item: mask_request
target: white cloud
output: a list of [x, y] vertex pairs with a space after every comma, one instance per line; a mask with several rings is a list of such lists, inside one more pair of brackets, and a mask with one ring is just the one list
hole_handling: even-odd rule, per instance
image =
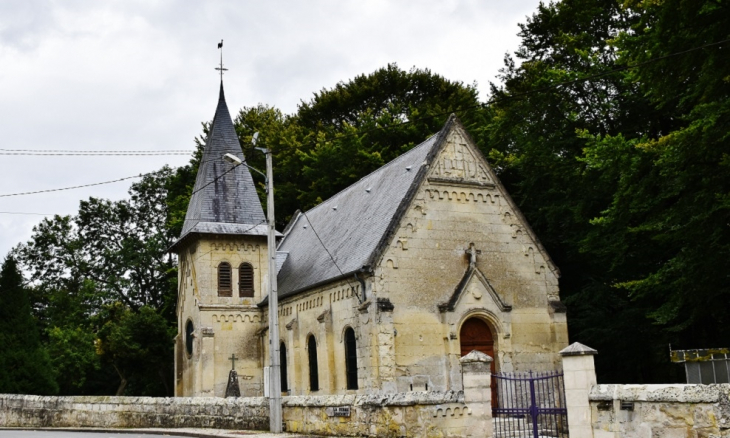
[[[454, 0], [390, 1], [214, 1], [113, 1], [73, 0], [69, 1], [5, 0], [0, 7], [0, 149], [193, 149], [193, 138], [200, 133], [200, 123], [212, 117], [217, 97], [217, 41], [224, 39], [224, 52], [226, 95], [231, 111], [265, 102], [289, 113], [315, 92], [393, 62], [406, 69], [416, 66], [468, 84], [477, 81], [483, 98], [502, 63], [503, 53], [517, 49], [517, 24], [536, 9], [539, 0], [499, 1]], [[167, 162], [173, 166], [187, 163], [187, 157], [0, 157], [0, 194], [57, 188], [99, 182], [156, 170]], [[94, 188], [0, 199], [0, 211], [74, 214], [80, 200], [93, 196], [117, 199], [125, 197], [129, 181]], [[0, 256], [29, 237], [31, 228], [41, 217], [0, 213]]]

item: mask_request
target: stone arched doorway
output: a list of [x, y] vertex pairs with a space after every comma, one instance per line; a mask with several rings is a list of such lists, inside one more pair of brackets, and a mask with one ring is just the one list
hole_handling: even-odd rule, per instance
[[[486, 354], [493, 358], [491, 365], [491, 372], [494, 377], [496, 370], [496, 365], [497, 359], [493, 333], [489, 326], [484, 320], [474, 317], [465, 320], [460, 330], [460, 337], [461, 357], [475, 350]], [[491, 387], [492, 397], [492, 407], [497, 407], [498, 402], [497, 395], [496, 378], [492, 377]]]

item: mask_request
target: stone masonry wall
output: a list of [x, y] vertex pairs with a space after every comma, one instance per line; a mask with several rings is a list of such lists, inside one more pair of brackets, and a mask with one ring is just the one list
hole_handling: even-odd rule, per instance
[[[0, 394], [0, 427], [74, 427], [117, 428], [203, 428], [251, 430], [269, 430], [269, 412], [267, 399], [259, 397], [245, 398], [172, 398], [83, 396], [79, 397], [53, 397]], [[382, 395], [296, 396], [283, 397], [283, 417], [287, 431], [332, 436], [412, 437], [454, 437], [471, 436], [474, 429], [484, 433], [489, 418], [484, 417], [476, 405], [466, 405], [463, 392], [417, 392]], [[350, 417], [331, 416], [333, 407], [350, 407]]]
[[[409, 437], [456, 437], [471, 436], [467, 433], [479, 419], [464, 402], [463, 392], [417, 392], [380, 395], [356, 395], [289, 397], [283, 397], [283, 418], [288, 432], [295, 432], [334, 436]], [[339, 406], [350, 406], [350, 417], [338, 417], [330, 416], [332, 408]]]
[[120, 428], [168, 428], [191, 427], [231, 429], [268, 430], [269, 426], [268, 400], [260, 397], [252, 398], [172, 398], [90, 396], [76, 397], [55, 397], [0, 394], [0, 427], [97, 427]]
[[730, 437], [730, 384], [704, 385], [693, 385], [673, 384], [671, 385], [596, 385], [592, 387], [589, 397], [591, 410], [593, 438], [653, 438], [657, 437], [676, 438]]

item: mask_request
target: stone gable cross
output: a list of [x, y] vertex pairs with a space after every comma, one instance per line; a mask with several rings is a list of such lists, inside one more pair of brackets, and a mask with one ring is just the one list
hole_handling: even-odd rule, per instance
[[236, 359], [235, 354], [232, 354], [230, 358], [228, 359], [232, 361], [232, 370], [235, 370], [235, 361], [237, 358]]
[[481, 254], [481, 250], [477, 250], [474, 243], [470, 243], [469, 250], [468, 248], [465, 252], [470, 255], [469, 256], [470, 260], [470, 268], [474, 268], [476, 266], [477, 256], [479, 254]]

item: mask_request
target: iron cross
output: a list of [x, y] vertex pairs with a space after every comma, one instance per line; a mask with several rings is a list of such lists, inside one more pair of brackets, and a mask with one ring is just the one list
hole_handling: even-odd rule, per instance
[[232, 361], [232, 370], [235, 370], [235, 361], [237, 358], [236, 359], [235, 354], [232, 354], [230, 358], [228, 359]]
[[222, 53], [223, 41], [222, 39], [220, 43], [218, 43], [218, 47], [220, 50], [220, 66], [214, 69], [220, 71], [221, 78], [221, 82], [225, 70], [226, 72], [228, 69], [223, 67], [222, 57]]

